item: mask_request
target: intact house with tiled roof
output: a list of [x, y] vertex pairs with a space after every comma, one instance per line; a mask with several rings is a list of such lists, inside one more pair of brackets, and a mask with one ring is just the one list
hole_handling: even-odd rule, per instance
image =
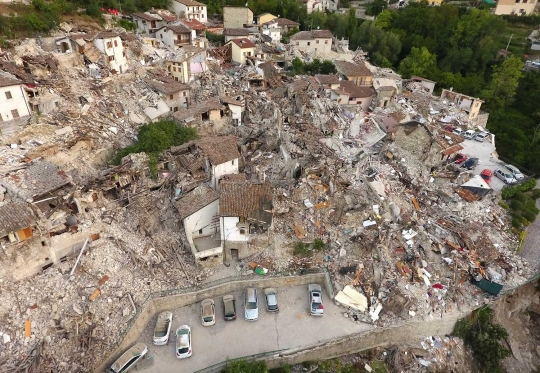
[[181, 25], [186, 27], [191, 30], [192, 34], [191, 37], [193, 47], [204, 48], [208, 48], [208, 43], [206, 37], [206, 27], [207, 26], [195, 19], [181, 19], [174, 23], [174, 25]]
[[358, 64], [353, 62], [341, 60], [335, 60], [334, 63], [338, 74], [360, 86], [372, 86], [373, 73], [367, 67], [363, 62]]
[[189, 85], [176, 81], [173, 77], [167, 76], [153, 76], [153, 77], [145, 79], [145, 83], [153, 90], [161, 94], [162, 98], [167, 104], [171, 112], [176, 112], [184, 108], [188, 108], [190, 103], [190, 96], [191, 88]]
[[174, 26], [170, 25], [162, 27], [156, 31], [156, 39], [165, 45], [171, 48], [175, 49], [184, 45], [191, 45], [192, 39], [192, 31], [185, 26], [179, 24]]
[[219, 193], [205, 184], [201, 184], [191, 191], [175, 202], [176, 208], [181, 218], [189, 245], [195, 258], [202, 260], [212, 256], [218, 256], [222, 254], [222, 249], [220, 229], [219, 204]]
[[195, 19], [203, 23], [208, 22], [207, 15], [207, 8], [206, 4], [191, 0], [171, 0], [169, 8], [179, 16], [180, 18]]
[[266, 183], [252, 183], [247, 181], [235, 180], [228, 181], [224, 180], [221, 184], [221, 193], [219, 207], [221, 239], [226, 262], [236, 258], [241, 259], [253, 254], [253, 249], [257, 250], [257, 244], [249, 245], [255, 243], [256, 238], [264, 238], [259, 235], [267, 232], [272, 225], [273, 213], [273, 206], [272, 187]]
[[0, 129], [7, 124], [3, 122], [9, 122], [15, 119], [31, 116], [31, 111], [28, 100], [28, 97], [23, 86], [22, 82], [16, 79], [0, 73]]
[[328, 30], [314, 30], [312, 31], [301, 31], [295, 34], [290, 37], [289, 45], [295, 46], [299, 50], [305, 52], [313, 53], [320, 52], [327, 53], [331, 52], [333, 34]]
[[333, 74], [323, 75], [325, 74], [316, 74], [314, 77], [317, 82], [326, 90], [334, 89], [338, 89], [341, 81], [337, 75]]
[[255, 51], [256, 47], [253, 42], [246, 38], [242, 38], [238, 39], [233, 39], [225, 45], [230, 45], [231, 49], [231, 57], [232, 61], [239, 63], [244, 65], [249, 57], [255, 57]]

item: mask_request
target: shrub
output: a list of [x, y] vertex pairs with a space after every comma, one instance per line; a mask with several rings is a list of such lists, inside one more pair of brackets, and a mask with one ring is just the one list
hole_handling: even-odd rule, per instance
[[319, 239], [315, 239], [313, 245], [313, 249], [316, 251], [321, 251], [325, 249], [326, 248], [326, 244], [321, 240]]
[[299, 241], [294, 243], [293, 255], [303, 257], [308, 257], [313, 255], [313, 251], [308, 249], [305, 244], [301, 241]]
[[512, 218], [512, 222], [511, 222], [513, 227], [515, 228], [519, 228], [521, 225], [521, 217], [517, 216], [515, 216]]
[[519, 211], [523, 208], [523, 206], [521, 202], [517, 200], [512, 199], [509, 204], [509, 205], [512, 210]]
[[153, 178], [157, 178], [157, 160], [160, 153], [170, 147], [180, 145], [196, 138], [197, 134], [195, 129], [187, 127], [180, 127], [174, 121], [165, 120], [154, 123], [143, 125], [139, 130], [136, 143], [132, 145], [119, 150], [112, 159], [112, 164], [120, 164], [122, 158], [129, 154], [145, 152], [149, 158], [149, 167]]
[[221, 34], [217, 34], [207, 31], [206, 32], [206, 37], [208, 40], [210, 42], [222, 45], [225, 43], [225, 35]]
[[[531, 211], [523, 211], [521, 214], [523, 218], [527, 220], [529, 222], [533, 222], [536, 218], [536, 214], [535, 214]], [[528, 225], [527, 223], [526, 225]]]
[[456, 323], [452, 334], [463, 339], [465, 343], [472, 351], [476, 362], [484, 371], [496, 373], [503, 372], [500, 361], [511, 355], [510, 351], [500, 344], [500, 340], [507, 338], [509, 333], [500, 325], [493, 322], [493, 310], [488, 307], [481, 307], [470, 315], [460, 320]]
[[510, 209], [509, 208], [508, 204], [507, 204], [503, 201], [499, 201], [499, 206], [500, 206], [506, 210]]
[[524, 192], [519, 191], [514, 195], [513, 199], [518, 201], [522, 202], [522, 203], [526, 201], [528, 197], [523, 193]]
[[531, 194], [532, 199], [536, 200], [540, 198], [540, 189], [536, 188], [534, 189], [532, 189]]
[[124, 28], [127, 31], [132, 31], [136, 30], [137, 27], [135, 23], [128, 20], [123, 19], [119, 19], [116, 23], [116, 26]]
[[521, 184], [505, 188], [501, 191], [502, 198], [506, 200], [512, 198], [516, 193], [521, 192], [525, 192], [531, 190], [535, 188], [537, 182], [536, 179], [531, 179]]
[[268, 369], [265, 361], [247, 361], [243, 359], [232, 361], [228, 361], [226, 367], [222, 371], [222, 373], [268, 373]]

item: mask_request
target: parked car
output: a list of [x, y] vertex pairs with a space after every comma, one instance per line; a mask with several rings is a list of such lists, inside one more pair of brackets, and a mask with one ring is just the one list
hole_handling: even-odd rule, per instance
[[507, 184], [512, 184], [516, 183], [516, 180], [510, 172], [502, 169], [497, 169], [495, 172], [495, 176], [497, 177]]
[[463, 130], [459, 128], [455, 128], [453, 132], [451, 132], [457, 135], [461, 135], [459, 136], [463, 135], [464, 131]]
[[168, 311], [164, 311], [159, 314], [156, 323], [154, 331], [153, 340], [154, 345], [164, 345], [168, 343], [172, 322], [173, 316], [172, 312]]
[[493, 173], [492, 171], [488, 169], [484, 169], [480, 174], [480, 175], [482, 178], [486, 183], [490, 183], [491, 179], [492, 179]]
[[483, 142], [485, 138], [486, 138], [490, 135], [487, 133], [483, 132], [478, 134], [474, 137], [474, 140], [481, 142]]
[[455, 164], [460, 164], [464, 162], [468, 159], [468, 156], [464, 154], [459, 153], [455, 156], [454, 161]]
[[190, 327], [186, 325], [181, 325], [183, 326], [178, 327], [176, 331], [176, 357], [179, 359], [189, 358], [192, 354], [191, 341], [191, 331]]
[[227, 321], [231, 321], [236, 319], [236, 313], [235, 300], [233, 295], [225, 295], [224, 297], [223, 295], [223, 300], [224, 320]]
[[258, 311], [258, 305], [257, 290], [254, 288], [247, 288], [245, 292], [245, 320], [250, 321], [257, 321], [259, 312]]
[[445, 125], [445, 130], [452, 133], [454, 131], [454, 127], [451, 125], [447, 125], [446, 127]]
[[214, 325], [216, 321], [215, 318], [215, 305], [213, 300], [211, 299], [206, 299], [201, 302], [201, 311], [202, 325], [205, 326], [210, 326]]
[[308, 284], [309, 300], [309, 314], [312, 316], [324, 316], [324, 309], [322, 299], [322, 289], [320, 285], [316, 284]]
[[276, 289], [272, 288], [268, 288], [264, 290], [266, 302], [266, 310], [269, 312], [278, 312], [279, 310], [277, 299], [277, 293]]
[[476, 136], [476, 132], [473, 130], [468, 130], [463, 134], [464, 138], [468, 139], [472, 139]]
[[470, 170], [474, 169], [477, 166], [478, 162], [478, 158], [468, 158], [462, 165], [461, 167]]
[[129, 349], [118, 359], [114, 362], [110, 368], [109, 373], [124, 373], [129, 371], [135, 367], [136, 363], [140, 360], [146, 355], [148, 351], [148, 347], [143, 343], [137, 343]]
[[505, 166], [504, 164], [504, 168], [510, 172], [517, 181], [522, 180], [524, 177], [524, 175], [514, 166], [506, 164]]

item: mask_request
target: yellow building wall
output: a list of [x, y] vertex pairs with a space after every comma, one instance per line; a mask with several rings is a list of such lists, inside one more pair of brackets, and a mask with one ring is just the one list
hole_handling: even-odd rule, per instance
[[259, 24], [262, 24], [270, 21], [276, 18], [278, 18], [277, 17], [271, 14], [266, 14], [264, 15], [259, 17]]

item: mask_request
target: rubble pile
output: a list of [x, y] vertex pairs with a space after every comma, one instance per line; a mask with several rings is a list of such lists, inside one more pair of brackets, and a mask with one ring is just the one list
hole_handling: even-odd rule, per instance
[[[372, 105], [342, 99], [343, 92], [331, 85], [337, 76], [327, 76], [323, 85], [314, 77], [279, 74], [284, 59], [313, 57], [313, 53], [291, 45], [258, 42], [268, 61], [256, 53], [241, 65], [231, 60], [230, 47], [212, 48], [158, 46], [139, 36], [116, 30], [90, 35], [68, 34], [52, 40], [63, 52], [45, 50], [34, 40], [21, 42], [15, 49], [0, 54], [3, 75], [18, 82], [33, 101], [28, 118], [2, 125], [0, 156], [0, 217], [7, 216], [16, 202], [26, 213], [12, 214], [1, 227], [0, 276], [0, 371], [14, 371], [40, 345], [40, 372], [86, 371], [102, 362], [119, 341], [129, 323], [151, 293], [197, 285], [227, 264], [241, 273], [299, 273], [313, 267], [327, 268], [333, 282], [335, 301], [343, 306], [343, 315], [353, 321], [388, 327], [402, 320], [444, 318], [446, 314], [491, 302], [503, 286], [509, 288], [521, 285], [532, 272], [528, 265], [514, 254], [517, 242], [495, 192], [465, 187], [472, 173], [458, 169], [453, 161], [464, 139], [444, 129], [447, 125], [476, 126], [476, 99], [445, 90], [443, 98], [433, 96], [425, 80], [402, 81], [396, 73], [370, 65], [362, 51], [350, 53], [346, 41], [316, 57], [338, 59], [368, 66], [363, 71], [376, 81]], [[148, 154], [130, 154], [118, 165], [109, 164], [116, 151], [133, 143], [142, 124], [166, 118], [197, 129], [199, 138], [163, 152], [151, 168]], [[424, 367], [445, 360], [460, 345], [451, 338], [424, 341], [430, 356], [417, 361]], [[98, 50], [103, 43], [123, 49], [114, 57]], [[179, 203], [190, 195], [192, 206]]]

